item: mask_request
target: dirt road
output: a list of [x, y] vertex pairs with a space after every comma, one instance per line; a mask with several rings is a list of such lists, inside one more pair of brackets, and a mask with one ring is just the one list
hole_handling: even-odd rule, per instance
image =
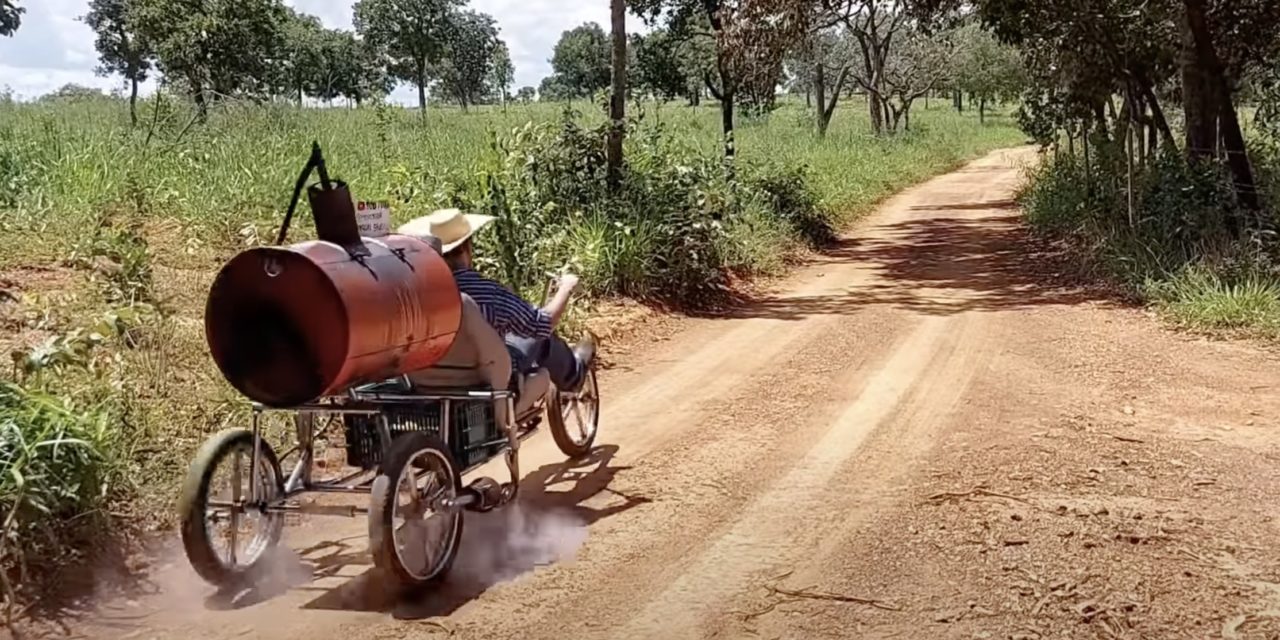
[[154, 594], [117, 602], [72, 625], [90, 637], [348, 640], [433, 637], [484, 638], [1141, 638], [1278, 637], [1280, 611], [1280, 483], [1280, 359], [1254, 345], [1214, 343], [1167, 332], [1144, 313], [1061, 283], [1054, 258], [1039, 254], [1020, 228], [1010, 199], [1030, 151], [1001, 151], [893, 198], [839, 245], [759, 301], [722, 317], [674, 321], [667, 339], [630, 351], [603, 378], [605, 406], [600, 447], [592, 461], [567, 466], [544, 433], [522, 450], [526, 475], [520, 508], [485, 517], [468, 515], [465, 545], [449, 585], [430, 596], [399, 602], [380, 594], [370, 577], [362, 520], [308, 522], [288, 534], [300, 555], [285, 567], [286, 587], [227, 600], [212, 596], [176, 556], [153, 576]]

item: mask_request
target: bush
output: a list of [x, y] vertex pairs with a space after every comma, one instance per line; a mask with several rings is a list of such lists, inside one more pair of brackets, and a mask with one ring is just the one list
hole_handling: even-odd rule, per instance
[[[1280, 244], [1276, 242], [1274, 213], [1268, 209], [1256, 214], [1243, 211], [1237, 203], [1229, 175], [1218, 165], [1189, 163], [1178, 153], [1165, 154], [1137, 169], [1133, 181], [1132, 209], [1128, 192], [1127, 167], [1115, 148], [1102, 145], [1088, 166], [1079, 156], [1058, 155], [1036, 169], [1020, 197], [1030, 225], [1042, 233], [1070, 240], [1091, 260], [1183, 326], [1203, 330], [1228, 330], [1275, 335], [1280, 318], [1280, 272], [1275, 266]], [[1256, 155], [1264, 189], [1274, 171], [1269, 155]]]
[[27, 564], [33, 560], [52, 560], [84, 541], [80, 536], [101, 527], [102, 508], [115, 480], [112, 452], [120, 450], [112, 440], [118, 432], [111, 426], [111, 414], [100, 406], [76, 406], [55, 396], [0, 381], [0, 518], [0, 578], [7, 580], [5, 598], [11, 602], [13, 578], [20, 584], [27, 583]]
[[803, 169], [742, 166], [740, 180], [729, 180], [718, 157], [698, 153], [658, 126], [642, 127], [632, 121], [623, 181], [617, 192], [608, 188], [603, 152], [607, 127], [584, 128], [573, 113], [567, 113], [559, 122], [526, 125], [490, 140], [490, 151], [467, 177], [436, 176], [434, 186], [414, 179], [415, 171], [405, 172], [405, 185], [394, 192], [415, 211], [446, 205], [496, 216], [501, 222], [478, 240], [480, 265], [518, 290], [537, 292], [549, 275], [565, 267], [579, 271], [590, 294], [662, 299], [676, 304], [704, 303], [725, 291], [729, 274], [746, 275], [775, 272], [780, 266], [779, 247], [797, 241], [817, 247], [835, 236], [829, 219]]

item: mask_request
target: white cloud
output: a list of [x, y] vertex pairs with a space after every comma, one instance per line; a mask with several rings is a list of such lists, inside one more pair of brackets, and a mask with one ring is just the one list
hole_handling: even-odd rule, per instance
[[[19, 0], [26, 9], [22, 25], [14, 37], [0, 39], [0, 86], [9, 86], [20, 98], [34, 98], [70, 82], [109, 89], [120, 86], [119, 79], [95, 77], [93, 70], [97, 63], [92, 31], [78, 19], [87, 11], [87, 0]], [[549, 57], [562, 32], [590, 21], [609, 28], [608, 0], [471, 0], [471, 7], [494, 16], [509, 47], [516, 70], [515, 86], [536, 86], [550, 72]], [[317, 16], [327, 27], [351, 29], [351, 0], [284, 0], [299, 10]], [[414, 91], [401, 86], [393, 97], [398, 101], [413, 102]], [[645, 31], [640, 21], [632, 15], [628, 21], [629, 30]]]

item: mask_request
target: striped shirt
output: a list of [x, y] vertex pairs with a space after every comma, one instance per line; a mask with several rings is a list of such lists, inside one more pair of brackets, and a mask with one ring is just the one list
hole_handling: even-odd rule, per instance
[[452, 272], [461, 293], [470, 296], [480, 309], [487, 322], [501, 335], [514, 335], [537, 340], [550, 338], [553, 332], [551, 317], [545, 312], [533, 306], [502, 285], [481, 275], [472, 269], [462, 268]]

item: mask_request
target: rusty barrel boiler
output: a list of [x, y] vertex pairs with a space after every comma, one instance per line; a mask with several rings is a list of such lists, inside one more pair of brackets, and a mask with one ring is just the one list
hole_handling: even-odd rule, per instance
[[346, 246], [328, 241], [306, 242], [285, 247], [262, 247], [244, 251], [225, 265], [213, 283], [206, 306], [206, 335], [213, 359], [228, 382], [248, 398], [272, 408], [294, 407], [366, 382], [376, 382], [431, 366], [445, 355], [458, 332], [461, 311], [460, 296], [450, 270], [442, 257], [429, 245], [415, 238], [393, 235], [378, 239], [350, 239]]

